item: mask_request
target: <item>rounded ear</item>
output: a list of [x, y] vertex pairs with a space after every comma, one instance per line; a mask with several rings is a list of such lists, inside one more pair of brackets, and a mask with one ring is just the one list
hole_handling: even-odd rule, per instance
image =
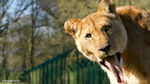
[[68, 20], [67, 20], [64, 25], [65, 31], [74, 37], [78, 30], [79, 30], [80, 26], [79, 25], [81, 21], [80, 19], [72, 18]]
[[115, 5], [112, 0], [101, 0], [100, 4], [99, 5], [98, 12], [112, 13], [115, 13], [116, 15], [116, 10]]

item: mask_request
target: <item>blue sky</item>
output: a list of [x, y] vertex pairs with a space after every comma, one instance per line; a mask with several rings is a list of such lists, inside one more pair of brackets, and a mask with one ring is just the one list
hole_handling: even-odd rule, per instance
[[[8, 18], [7, 19], [8, 15], [10, 17], [9, 20], [14, 19], [17, 17], [18, 17], [18, 15], [17, 11], [22, 10], [26, 5], [27, 4], [28, 4], [32, 1], [30, 0], [8, 0], [7, 5], [4, 7], [8, 6], [8, 9], [5, 16], [2, 20], [2, 23], [0, 24], [5, 24], [7, 22]], [[28, 9], [24, 11], [21, 17], [27, 15], [31, 14], [31, 6], [27, 8]], [[0, 10], [1, 13], [3, 11], [1, 10]]]
[[[23, 6], [25, 5], [32, 0], [9, 0], [9, 3], [11, 3], [11, 5], [8, 11], [8, 14], [10, 14], [10, 16], [15, 16], [15, 12], [19, 9], [21, 8], [19, 8], [20, 6], [20, 2], [24, 2], [25, 3], [21, 6], [25, 7]], [[23, 15], [25, 15], [30, 14], [31, 10], [30, 11], [31, 7], [30, 7], [25, 11], [24, 11]]]
[[[23, 8], [28, 4], [33, 0], [9, 0], [8, 5], [9, 6], [10, 6], [8, 10], [7, 9], [7, 14], [10, 18], [7, 17], [7, 15], [4, 19], [3, 17], [2, 24], [4, 24], [8, 22], [7, 20], [9, 20], [11, 25], [11, 20], [12, 22], [17, 16], [18, 18], [18, 16], [16, 12], [23, 9]], [[37, 17], [38, 20], [36, 21], [41, 21], [42, 22], [42, 20], [46, 17], [47, 19], [48, 17], [50, 21], [49, 24], [52, 20], [53, 19], [49, 16], [51, 15], [46, 14], [48, 13], [44, 11], [39, 8], [38, 11], [39, 13]], [[21, 17], [27, 16], [31, 14], [31, 6], [29, 6], [23, 13]], [[40, 25], [45, 23], [43, 23], [39, 24]]]

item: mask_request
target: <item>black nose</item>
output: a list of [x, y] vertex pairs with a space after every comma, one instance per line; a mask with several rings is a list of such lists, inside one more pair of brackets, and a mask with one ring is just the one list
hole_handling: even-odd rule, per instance
[[110, 48], [110, 45], [109, 45], [105, 46], [105, 47], [100, 49], [100, 51], [108, 52]]

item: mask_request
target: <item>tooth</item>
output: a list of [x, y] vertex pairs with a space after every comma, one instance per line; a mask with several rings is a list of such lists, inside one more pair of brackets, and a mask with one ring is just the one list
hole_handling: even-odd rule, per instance
[[104, 61], [102, 59], [98, 59], [98, 62]]

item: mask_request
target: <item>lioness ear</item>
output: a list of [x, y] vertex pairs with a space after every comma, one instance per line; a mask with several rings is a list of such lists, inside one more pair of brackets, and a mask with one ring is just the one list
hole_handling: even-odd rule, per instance
[[116, 11], [115, 4], [111, 1], [113, 0], [101, 0], [101, 1], [99, 5], [98, 12], [112, 13], [115, 13], [116, 15]]
[[67, 20], [64, 25], [65, 31], [70, 34], [74, 37], [80, 27], [80, 25], [79, 25], [81, 21], [80, 19], [72, 18], [68, 20]]

